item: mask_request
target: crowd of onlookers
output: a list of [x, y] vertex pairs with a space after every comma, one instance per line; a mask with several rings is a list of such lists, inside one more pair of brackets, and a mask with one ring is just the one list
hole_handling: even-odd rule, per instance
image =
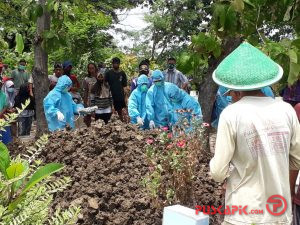
[[[85, 108], [93, 106], [99, 107], [92, 113], [86, 113], [77, 120], [72, 117], [75, 126], [79, 127], [85, 125], [89, 127], [92, 121], [100, 119], [108, 123], [113, 112], [116, 112], [122, 121], [128, 121], [130, 116], [130, 121], [149, 128], [149, 124], [152, 120], [152, 127], [163, 126], [167, 126], [173, 121], [177, 121], [176, 115], [171, 115], [170, 110], [180, 109], [178, 101], [184, 108], [188, 104], [194, 109], [199, 106], [186, 95], [190, 89], [190, 84], [188, 79], [183, 73], [176, 69], [176, 59], [171, 57], [167, 61], [168, 68], [160, 73], [156, 70], [156, 75], [150, 68], [150, 61], [146, 59], [141, 61], [138, 67], [138, 76], [129, 81], [126, 74], [120, 67], [121, 62], [119, 58], [113, 58], [111, 66], [107, 67], [104, 63], [88, 63], [86, 75], [80, 82], [77, 76], [73, 73], [73, 66], [71, 61], [66, 61], [62, 63], [55, 63], [53, 69], [53, 74], [49, 76], [49, 91], [53, 91], [55, 88], [59, 79], [63, 76], [67, 76], [71, 81], [71, 86], [67, 91], [71, 96], [75, 104], [80, 105]], [[24, 59], [20, 60], [16, 69], [10, 71], [7, 65], [3, 64], [2, 59], [0, 59], [1, 90], [0, 97], [0, 117], [3, 118], [6, 113], [14, 112], [24, 104], [27, 99], [32, 100], [30, 104], [19, 116], [18, 121], [6, 129], [7, 132], [11, 132], [13, 137], [30, 135], [32, 123], [35, 117], [35, 110], [34, 91], [32, 75], [28, 72], [26, 67], [27, 63]], [[216, 95], [216, 99], [212, 118], [213, 126], [217, 127], [218, 117], [222, 110], [232, 101], [222, 93], [227, 91], [221, 86]], [[282, 92], [283, 100], [295, 105], [300, 101], [300, 80], [295, 85], [286, 87]], [[267, 87], [262, 91], [268, 96], [275, 97], [270, 87]], [[174, 94], [181, 97], [172, 101], [170, 96]], [[157, 95], [159, 89], [163, 90], [162, 96]], [[5, 132], [2, 132], [2, 140], [6, 138]], [[141, 85], [138, 78], [142, 75], [147, 76], [140, 79]], [[151, 101], [150, 92], [155, 99]], [[165, 88], [159, 88], [161, 82]], [[169, 83], [175, 86], [168, 88]], [[148, 95], [148, 105], [145, 103]], [[182, 103], [183, 99], [189, 103]], [[197, 113], [201, 115], [201, 109], [199, 104], [200, 112]], [[155, 91], [151, 90], [152, 85]], [[181, 90], [179, 92], [176, 87]]]
[[[198, 102], [187, 94], [189, 83], [187, 77], [175, 68], [176, 61], [173, 57], [168, 59], [168, 69], [164, 71], [150, 71], [150, 60], [142, 60], [139, 65], [137, 77], [132, 79], [129, 85], [126, 73], [120, 69], [121, 62], [119, 58], [113, 58], [111, 63], [111, 68], [106, 68], [105, 64], [101, 63], [97, 65], [94, 63], [87, 64], [87, 74], [82, 83], [82, 92], [79, 91], [80, 85], [75, 75], [71, 73], [72, 69], [72, 64], [68, 60], [62, 64], [64, 65], [56, 64], [54, 70], [54, 75], [50, 76], [50, 84], [53, 89], [44, 100], [44, 109], [50, 132], [60, 129], [64, 129], [68, 124], [71, 128], [83, 126], [79, 116], [76, 120], [74, 114], [81, 115], [78, 111], [84, 108], [97, 107], [92, 113], [85, 113], [83, 116], [83, 122], [89, 127], [92, 120], [102, 119], [106, 124], [110, 119], [113, 111], [117, 113], [121, 121], [129, 122], [129, 115], [131, 123], [136, 123], [142, 128], [149, 128], [149, 123], [152, 122], [152, 128], [156, 126], [168, 126], [178, 120], [172, 111], [182, 108], [179, 104], [189, 105], [195, 109], [196, 114], [200, 114], [201, 110]], [[178, 92], [180, 98], [176, 104], [167, 95], [171, 95]], [[153, 92], [154, 98], [147, 97], [149, 103], [146, 107], [146, 93], [148, 97]], [[155, 91], [151, 91], [152, 85]], [[62, 105], [68, 105], [68, 107], [62, 107]], [[69, 94], [71, 94], [72, 100], [70, 98]], [[160, 103], [161, 107], [157, 107]]]
[[[49, 76], [49, 91], [53, 91], [60, 77], [64, 75], [68, 76], [72, 83], [67, 92], [72, 95], [72, 100], [77, 104], [82, 104], [84, 107], [97, 106], [98, 108], [94, 113], [86, 114], [76, 122], [76, 126], [82, 126], [84, 122], [86, 126], [90, 126], [92, 120], [102, 119], [107, 124], [113, 112], [117, 113], [122, 121], [129, 120], [127, 108], [129, 96], [138, 86], [138, 76], [129, 82], [127, 76], [124, 71], [120, 69], [121, 62], [119, 58], [113, 58], [111, 67], [107, 68], [104, 63], [95, 64], [90, 62], [87, 66], [87, 73], [83, 80], [79, 81], [78, 77], [73, 72], [73, 66], [71, 61], [66, 61], [62, 63], [55, 63], [53, 69], [53, 74]], [[1, 95], [0, 115], [2, 119], [6, 113], [16, 112], [16, 108], [21, 108], [28, 98], [31, 100], [30, 104], [19, 116], [17, 122], [6, 128], [2, 133], [4, 143], [6, 139], [11, 140], [10, 136], [14, 137], [30, 135], [31, 127], [35, 117], [35, 108], [33, 79], [31, 74], [27, 68], [27, 62], [23, 59], [18, 62], [17, 68], [11, 70], [0, 58]], [[164, 81], [172, 83], [185, 90], [188, 90], [189, 84], [187, 77], [175, 68], [176, 60], [173, 58], [168, 58], [168, 69], [164, 71]], [[150, 61], [146, 59], [139, 64], [138, 71], [139, 75], [145, 75], [149, 78], [148, 89], [153, 83], [151, 76], [152, 72], [150, 69]]]
[[33, 82], [32, 77], [26, 70], [26, 66], [27, 64], [25, 60], [20, 60], [16, 69], [10, 71], [8, 66], [4, 64], [0, 57], [0, 89], [1, 87], [0, 96], [0, 118], [5, 118], [5, 114], [15, 112], [17, 111], [17, 108], [22, 108], [22, 106], [26, 101], [28, 99], [32, 100], [27, 107], [19, 116], [17, 122], [11, 124], [11, 126], [3, 128], [6, 130], [1, 131], [1, 140], [5, 143], [9, 143], [12, 139], [12, 137], [30, 135], [31, 128], [33, 119], [35, 114], [35, 104], [33, 94]]

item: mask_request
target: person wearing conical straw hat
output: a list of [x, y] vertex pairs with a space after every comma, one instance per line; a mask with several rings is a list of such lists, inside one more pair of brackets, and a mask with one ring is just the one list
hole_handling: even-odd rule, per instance
[[210, 163], [210, 172], [213, 179], [219, 182], [226, 180], [225, 209], [225, 216], [223, 224], [258, 224], [263, 225], [290, 224], [292, 220], [292, 215], [289, 179], [289, 170], [298, 170], [300, 166], [300, 126], [294, 109], [288, 103], [265, 96], [260, 89], [273, 84], [280, 80], [283, 74], [282, 68], [258, 49], [245, 42], [243, 43], [222, 61], [213, 74], [214, 81], [218, 84], [229, 89], [228, 95], [232, 96], [233, 103], [224, 109], [220, 116], [216, 141], [215, 154]]
[[[221, 112], [229, 105], [230, 105], [232, 101], [232, 97], [227, 95], [228, 91], [228, 89], [224, 87], [221, 86], [220, 85], [216, 94], [216, 98], [214, 104], [212, 115], [212, 121], [211, 126], [215, 128], [219, 127], [218, 126], [218, 123]], [[261, 91], [265, 96], [275, 98], [275, 96], [273, 92], [271, 87], [267, 86], [260, 89]]]

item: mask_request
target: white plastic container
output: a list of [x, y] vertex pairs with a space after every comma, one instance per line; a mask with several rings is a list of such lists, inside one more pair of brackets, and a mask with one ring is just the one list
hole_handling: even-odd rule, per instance
[[199, 212], [197, 216], [196, 214], [196, 210], [195, 209], [191, 209], [180, 205], [172, 205], [174, 206], [169, 206], [164, 208], [163, 217], [163, 225], [209, 225], [209, 216], [205, 215], [201, 212]]

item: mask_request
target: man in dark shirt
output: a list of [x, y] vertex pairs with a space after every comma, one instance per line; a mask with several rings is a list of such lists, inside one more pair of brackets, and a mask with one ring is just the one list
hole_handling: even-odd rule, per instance
[[123, 114], [123, 110], [126, 106], [125, 99], [124, 89], [127, 85], [127, 77], [124, 71], [120, 70], [120, 59], [116, 57], [112, 59], [112, 65], [113, 69], [110, 70], [105, 73], [105, 81], [108, 82], [112, 96], [113, 100], [114, 108], [117, 112], [121, 121], [124, 121]]

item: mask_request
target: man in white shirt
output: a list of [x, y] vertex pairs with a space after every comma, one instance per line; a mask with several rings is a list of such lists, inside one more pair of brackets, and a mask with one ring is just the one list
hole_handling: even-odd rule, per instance
[[[226, 215], [223, 224], [233, 224], [240, 225], [245, 224], [276, 225], [290, 224], [292, 220], [291, 207], [291, 200], [289, 182], [289, 169], [300, 169], [300, 126], [295, 112], [291, 106], [281, 100], [277, 100], [265, 96], [259, 89], [266, 86], [271, 85], [281, 79], [283, 71], [281, 67], [257, 49], [247, 43], [243, 43], [222, 61], [214, 73], [213, 78], [216, 83], [230, 89], [228, 93], [232, 98], [234, 104], [228, 106], [221, 114], [219, 122], [216, 144], [215, 154], [210, 163], [211, 176], [218, 182], [223, 182], [227, 177], [226, 186], [225, 205], [233, 209], [237, 206], [246, 209], [241, 213], [237, 212]], [[263, 210], [263, 213], [255, 213], [255, 210]]]

